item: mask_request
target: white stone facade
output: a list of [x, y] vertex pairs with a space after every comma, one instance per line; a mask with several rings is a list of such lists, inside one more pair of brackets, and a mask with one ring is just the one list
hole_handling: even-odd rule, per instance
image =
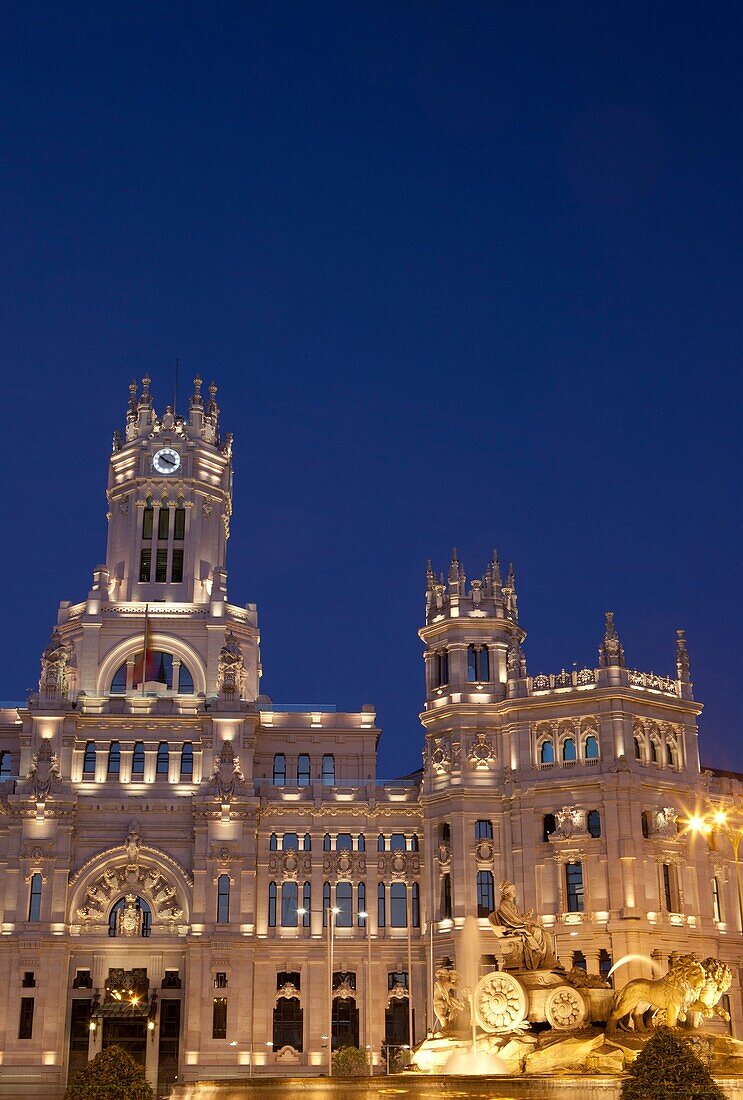
[[425, 626], [424, 766], [420, 772], [385, 784], [376, 775], [377, 728], [373, 706], [349, 714], [276, 705], [262, 694], [257, 608], [229, 603], [225, 555], [232, 501], [232, 439], [221, 436], [214, 387], [205, 401], [198, 379], [187, 416], [156, 415], [146, 379], [141, 394], [133, 384], [124, 434], [116, 433], [109, 468], [109, 547], [85, 602], [60, 604], [57, 626], [43, 654], [39, 689], [23, 706], [3, 710], [0, 734], [0, 858], [2, 865], [0, 972], [7, 994], [0, 1006], [0, 1096], [61, 1097], [69, 1072], [109, 1042], [120, 1041], [140, 1058], [161, 1093], [174, 1081], [282, 1072], [321, 1073], [327, 1065], [331, 971], [336, 1039], [352, 1036], [382, 1064], [382, 1045], [406, 1043], [411, 1014], [417, 1041], [432, 1023], [432, 968], [457, 961], [464, 918], [478, 916], [484, 969], [496, 949], [485, 915], [502, 879], [516, 883], [519, 903], [552, 929], [563, 965], [579, 961], [594, 973], [630, 955], [617, 974], [619, 985], [681, 950], [722, 957], [736, 969], [730, 1004], [734, 1035], [743, 1036], [740, 984], [741, 926], [731, 848], [723, 836], [695, 837], [681, 826], [693, 812], [741, 805], [740, 776], [700, 771], [696, 723], [702, 706], [694, 701], [683, 632], [677, 638], [674, 678], [630, 671], [610, 614], [596, 667], [534, 678], [527, 673], [513, 571], [503, 583], [497, 558], [469, 584], [455, 554], [446, 580], [428, 571]]

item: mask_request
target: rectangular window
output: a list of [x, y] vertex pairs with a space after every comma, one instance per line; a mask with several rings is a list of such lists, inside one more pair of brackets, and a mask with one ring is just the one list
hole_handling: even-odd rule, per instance
[[139, 583], [149, 583], [151, 574], [152, 551], [148, 548], [141, 550], [140, 560]]
[[411, 883], [411, 923], [413, 928], [420, 928], [420, 890], [418, 882]]
[[492, 840], [493, 838], [493, 828], [492, 821], [483, 819], [475, 821], [475, 840], [487, 839]]
[[297, 771], [297, 782], [298, 786], [303, 787], [309, 786], [311, 781], [310, 758], [309, 754], [300, 754], [298, 758]]
[[185, 519], [186, 513], [184, 508], [176, 508], [174, 518], [174, 540], [181, 541], [185, 538]]
[[28, 921], [39, 921], [40, 917], [42, 882], [42, 877], [41, 873], [34, 873], [31, 877], [29, 900], [29, 904]]
[[161, 507], [159, 511], [158, 526], [158, 539], [162, 541], [167, 541], [169, 532], [169, 524], [170, 512], [169, 508]]
[[217, 908], [217, 924], [225, 924], [229, 923], [230, 880], [228, 875], [224, 874], [219, 876], [218, 883]]
[[227, 1025], [227, 998], [213, 998], [213, 1024], [212, 1035], [213, 1039], [226, 1039]]
[[296, 928], [298, 923], [298, 883], [295, 881], [285, 881], [282, 886], [281, 895], [281, 927]]
[[664, 862], [662, 866], [664, 900], [667, 911], [676, 913], [680, 911], [680, 904], [678, 888], [678, 882], [676, 868]]
[[35, 972], [31, 971], [26, 971], [23, 978], [22, 983], [22, 988], [34, 988], [36, 985], [35, 976]]
[[390, 926], [394, 928], [402, 928], [407, 927], [407, 888], [405, 883], [395, 882], [390, 887]]
[[21, 1001], [18, 1038], [21, 1040], [30, 1040], [32, 1037], [34, 1010], [34, 997], [22, 997]]
[[155, 583], [165, 583], [167, 580], [167, 561], [168, 553], [167, 548], [158, 548], [156, 556], [156, 564]]
[[469, 645], [467, 648], [467, 678], [468, 682], [475, 682], [478, 678], [477, 672], [478, 648], [473, 645]]
[[228, 987], [228, 981], [226, 972], [216, 972], [214, 980], [214, 987], [216, 988], [223, 989]]
[[481, 646], [478, 655], [479, 669], [478, 680], [481, 682], [486, 682], [490, 680], [489, 653], [487, 646]]
[[492, 872], [482, 870], [477, 872], [476, 882], [477, 892], [477, 917], [488, 917], [494, 910], [494, 882]]
[[325, 754], [322, 759], [322, 785], [331, 786], [335, 785], [335, 763], [333, 754]]
[[171, 583], [181, 583], [183, 579], [183, 572], [184, 552], [182, 547], [173, 548], [172, 554], [171, 577]]
[[379, 928], [384, 928], [386, 924], [386, 891], [384, 883], [378, 883], [378, 906], [377, 923]]
[[336, 884], [335, 903], [338, 910], [336, 914], [336, 927], [349, 928], [353, 926], [353, 911], [352, 888], [352, 883], [343, 881]]
[[148, 506], [143, 510], [142, 539], [151, 539], [153, 532], [153, 525], [154, 509]]
[[715, 875], [712, 879], [712, 888], [713, 916], [715, 921], [720, 922], [722, 921], [722, 915], [721, 898], [718, 878]]
[[268, 926], [272, 928], [276, 926], [277, 892], [277, 885], [275, 881], [273, 881], [269, 884], [268, 907]]
[[441, 889], [441, 919], [452, 919], [452, 902], [451, 875], [447, 873], [442, 876]]
[[567, 912], [582, 912], [584, 908], [584, 893], [582, 863], [579, 862], [566, 864], [567, 906]]

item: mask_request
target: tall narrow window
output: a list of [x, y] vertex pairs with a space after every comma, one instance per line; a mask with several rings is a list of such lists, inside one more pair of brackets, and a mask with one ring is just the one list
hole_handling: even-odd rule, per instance
[[118, 776], [120, 771], [120, 746], [119, 742], [112, 742], [109, 749], [107, 771], [108, 776]]
[[390, 887], [390, 926], [400, 928], [407, 927], [407, 885], [403, 882], [393, 882]]
[[305, 833], [303, 840], [303, 851], [310, 852], [312, 848], [311, 837], [310, 833]]
[[385, 839], [384, 834], [378, 834], [377, 849], [380, 853], [381, 852], [385, 851]]
[[642, 811], [641, 816], [641, 829], [643, 838], [647, 839], [650, 835], [650, 816], [648, 811]]
[[467, 648], [467, 680], [472, 683], [478, 679], [478, 647], [470, 644]]
[[666, 908], [668, 912], [678, 913], [680, 910], [680, 901], [678, 887], [677, 871], [675, 867], [667, 863], [662, 863], [662, 869], [664, 897]]
[[352, 883], [343, 881], [336, 884], [336, 906], [338, 909], [336, 916], [336, 927], [347, 928], [352, 927], [353, 923], [353, 914]]
[[169, 747], [167, 742], [161, 742], [158, 747], [156, 761], [156, 774], [167, 776], [169, 769]]
[[162, 507], [159, 509], [158, 524], [158, 540], [163, 541], [167, 541], [169, 532], [169, 522], [170, 512], [168, 507]]
[[335, 785], [335, 762], [333, 754], [324, 754], [322, 760], [322, 784], [326, 786], [331, 786]]
[[357, 850], [361, 852], [365, 851], [365, 838], [364, 834], [358, 834], [357, 839]]
[[384, 928], [386, 925], [386, 889], [384, 883], [379, 882], [378, 887], [377, 922], [378, 928]]
[[218, 877], [217, 906], [217, 924], [225, 924], [229, 923], [230, 883], [229, 875], [223, 874]]
[[598, 838], [601, 836], [601, 822], [599, 810], [590, 810], [587, 815], [587, 829], [591, 837]]
[[577, 756], [576, 749], [576, 744], [573, 738], [570, 737], [565, 739], [562, 746], [562, 758], [563, 762], [574, 762]]
[[451, 876], [448, 872], [441, 876], [441, 919], [452, 919], [452, 899]]
[[150, 548], [143, 548], [140, 553], [139, 583], [149, 583], [151, 574], [152, 552]]
[[331, 851], [331, 838], [329, 833], [325, 833], [323, 839], [323, 851], [327, 852]]
[[10, 777], [13, 773], [12, 760], [11, 752], [5, 751], [0, 753], [0, 780]]
[[226, 1039], [227, 1029], [227, 998], [213, 998], [213, 1026], [212, 1035], [213, 1039]]
[[150, 501], [143, 510], [142, 539], [148, 540], [152, 538], [153, 532], [153, 524], [154, 510]]
[[366, 917], [362, 916], [361, 914], [366, 912], [366, 899], [365, 882], [359, 882], [357, 889], [357, 922], [359, 927], [366, 927]]
[[413, 882], [411, 886], [411, 924], [413, 928], [420, 928], [420, 890], [419, 883]]
[[298, 923], [298, 882], [287, 879], [282, 885], [281, 927], [296, 928]]
[[172, 550], [171, 573], [171, 583], [181, 583], [183, 579], [183, 572], [184, 552], [182, 547], [176, 547]]
[[187, 742], [182, 745], [180, 765], [180, 776], [182, 780], [191, 780], [193, 775], [193, 748], [192, 743]]
[[274, 754], [273, 765], [273, 784], [276, 786], [286, 786], [286, 758], [284, 753]]
[[556, 832], [556, 820], [555, 815], [550, 813], [543, 816], [543, 842], [549, 842], [549, 836]]
[[269, 851], [278, 851], [278, 840], [276, 832], [271, 832], [269, 839]]
[[34, 1010], [34, 997], [22, 997], [20, 1011], [18, 1039], [28, 1040], [32, 1039]]
[[89, 741], [85, 746], [83, 762], [83, 778], [94, 778], [96, 767], [96, 747], [95, 742]]
[[306, 880], [303, 886], [302, 906], [304, 911], [302, 915], [302, 926], [309, 929], [311, 920], [311, 883]]
[[419, 852], [419, 839], [417, 834], [413, 834], [411, 840], [411, 851], [415, 852]]
[[488, 839], [493, 840], [493, 828], [492, 821], [484, 819], [480, 819], [475, 822], [475, 840]]
[[641, 743], [639, 738], [635, 737], [634, 740], [634, 757], [638, 760], [642, 760], [642, 750]]
[[297, 769], [297, 785], [301, 787], [306, 787], [310, 785], [311, 781], [311, 771], [310, 756], [307, 754], [300, 754], [298, 758]]
[[566, 863], [567, 907], [567, 912], [582, 912], [584, 908], [584, 895], [583, 872], [582, 865], [580, 862]]
[[449, 683], [449, 662], [447, 649], [442, 649], [437, 651], [434, 657], [434, 686], [443, 686]]
[[476, 887], [477, 885], [477, 913], [478, 917], [487, 917], [494, 911], [494, 882], [492, 873], [488, 870], [482, 870], [477, 872]]
[[156, 552], [156, 560], [155, 583], [167, 583], [167, 561], [168, 553], [167, 548], [158, 548]]
[[331, 888], [330, 883], [326, 881], [323, 884], [323, 898], [322, 902], [323, 922], [323, 927], [327, 927], [329, 908], [330, 910]]
[[718, 877], [714, 875], [711, 881], [712, 887], [713, 916], [715, 921], [720, 922], [722, 921], [722, 916], [721, 897]]
[[541, 743], [539, 758], [541, 764], [554, 764], [554, 747], [551, 740], [546, 740]]
[[145, 761], [145, 751], [143, 742], [135, 742], [133, 751], [132, 764], [132, 777], [142, 777], [144, 773]]
[[478, 655], [478, 681], [482, 682], [486, 682], [490, 680], [489, 653], [488, 647], [484, 645], [479, 648]]
[[175, 509], [174, 520], [174, 540], [181, 541], [185, 538], [185, 521], [186, 513], [185, 508], [179, 507]]
[[29, 898], [28, 921], [39, 921], [41, 909], [42, 875], [38, 872], [31, 875]]
[[277, 885], [275, 881], [269, 882], [268, 903], [268, 927], [272, 928], [276, 927], [277, 909]]
[[599, 755], [599, 747], [597, 738], [593, 735], [589, 735], [586, 739], [585, 744], [585, 759], [598, 759]]

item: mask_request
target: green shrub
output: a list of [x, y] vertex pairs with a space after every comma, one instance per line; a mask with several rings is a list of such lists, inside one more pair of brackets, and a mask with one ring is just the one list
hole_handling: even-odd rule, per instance
[[137, 1063], [128, 1053], [118, 1046], [112, 1046], [98, 1054], [69, 1084], [65, 1093], [65, 1100], [152, 1100], [153, 1091], [146, 1079], [144, 1067]]
[[667, 1027], [661, 1027], [655, 1032], [628, 1071], [629, 1076], [623, 1082], [621, 1100], [726, 1100], [725, 1094], [715, 1083], [706, 1067], [685, 1042]]
[[369, 1066], [366, 1053], [357, 1047], [348, 1046], [340, 1048], [333, 1054], [333, 1075], [340, 1077], [355, 1077], [368, 1076]]

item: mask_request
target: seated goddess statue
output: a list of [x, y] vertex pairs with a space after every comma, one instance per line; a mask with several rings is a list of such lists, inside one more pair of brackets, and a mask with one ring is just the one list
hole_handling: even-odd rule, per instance
[[519, 937], [523, 950], [523, 965], [526, 970], [553, 969], [560, 966], [555, 954], [555, 946], [553, 937], [545, 928], [534, 921], [532, 908], [524, 913], [520, 913], [515, 902], [516, 888], [512, 882], [506, 880], [499, 884], [501, 895], [499, 904], [495, 911], [489, 915], [488, 919], [496, 935], [504, 937]]

